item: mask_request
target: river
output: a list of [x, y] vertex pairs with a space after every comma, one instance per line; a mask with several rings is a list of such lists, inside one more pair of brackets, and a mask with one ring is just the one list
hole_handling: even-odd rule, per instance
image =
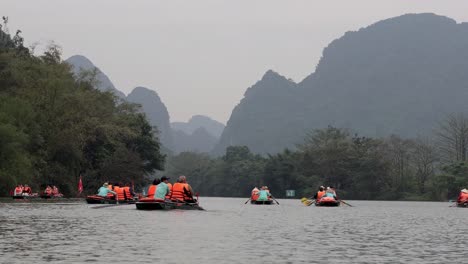
[[324, 208], [304, 205], [298, 200], [278, 200], [281, 205], [256, 205], [244, 204], [246, 199], [232, 198], [201, 198], [200, 203], [207, 211], [140, 211], [135, 209], [135, 205], [124, 205], [95, 209], [83, 202], [63, 203], [31, 203], [26, 202], [0, 203], [0, 263], [85, 263], [89, 262], [104, 263], [258, 263], [468, 263], [468, 209], [452, 207], [447, 203], [435, 202], [407, 202], [347, 201], [355, 207]]

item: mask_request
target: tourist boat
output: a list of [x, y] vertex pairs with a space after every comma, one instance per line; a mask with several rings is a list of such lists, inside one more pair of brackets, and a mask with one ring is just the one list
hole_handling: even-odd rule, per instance
[[269, 198], [268, 200], [264, 201], [252, 200], [252, 199], [250, 200], [251, 204], [262, 205], [269, 205], [273, 204], [273, 199]]
[[[96, 195], [90, 195], [86, 197], [86, 202], [89, 204], [115, 204], [117, 203], [114, 197], [103, 197]], [[133, 199], [128, 199], [126, 200], [120, 200], [118, 202], [121, 203], [133, 204], [137, 201]]]
[[203, 208], [198, 205], [198, 203], [180, 202], [171, 201], [159, 199], [149, 198], [142, 198], [137, 202], [136, 203], [136, 208], [139, 210], [171, 210], [175, 209], [188, 210], [204, 210]]
[[50, 194], [42, 193], [40, 196], [40, 198], [47, 199], [51, 199], [64, 198], [63, 195], [64, 194], [59, 194], [53, 195], [55, 194]]
[[30, 195], [13, 195], [12, 198], [14, 199], [18, 199], [18, 200], [20, 199], [24, 200], [25, 199], [36, 199], [41, 197], [37, 195], [37, 193], [34, 194]]
[[340, 201], [335, 199], [332, 197], [324, 197], [317, 201], [316, 201], [315, 205], [318, 206], [327, 206], [329, 207], [338, 206], [340, 205]]

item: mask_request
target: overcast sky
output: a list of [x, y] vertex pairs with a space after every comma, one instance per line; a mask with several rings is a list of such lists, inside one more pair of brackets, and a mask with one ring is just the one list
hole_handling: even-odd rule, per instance
[[43, 46], [52, 41], [62, 46], [64, 59], [76, 54], [85, 55], [108, 76], [117, 88], [127, 94], [136, 86], [144, 86], [156, 91], [168, 109], [172, 121], [186, 121], [194, 114], [204, 114], [226, 124], [234, 107], [243, 97], [245, 90], [259, 80], [267, 70], [271, 69], [298, 82], [314, 71], [323, 50], [331, 41], [342, 36], [347, 31], [353, 31], [384, 19], [408, 13], [430, 12], [450, 17], [460, 22], [468, 22], [468, 0], [410, 0], [310, 1], [238, 0], [224, 1], [220, 0], [186, 1], [168, 0], [164, 1], [152, 0], [145, 1], [133, 0], [46, 0], [0, 0], [0, 15], [9, 16], [10, 33], [20, 28], [28, 45], [39, 41]]

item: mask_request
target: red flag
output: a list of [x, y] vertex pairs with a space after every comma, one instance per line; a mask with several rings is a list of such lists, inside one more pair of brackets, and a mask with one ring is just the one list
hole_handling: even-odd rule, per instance
[[80, 177], [78, 185], [78, 193], [81, 194], [83, 190], [82, 178], [80, 174]]

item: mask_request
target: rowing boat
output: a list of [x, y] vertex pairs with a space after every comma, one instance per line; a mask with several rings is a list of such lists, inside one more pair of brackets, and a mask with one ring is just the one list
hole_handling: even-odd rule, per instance
[[136, 202], [136, 208], [139, 210], [171, 210], [175, 209], [186, 210], [204, 210], [203, 208], [198, 205], [198, 203], [192, 203], [180, 201], [171, 201], [159, 199], [149, 198], [143, 198]]

